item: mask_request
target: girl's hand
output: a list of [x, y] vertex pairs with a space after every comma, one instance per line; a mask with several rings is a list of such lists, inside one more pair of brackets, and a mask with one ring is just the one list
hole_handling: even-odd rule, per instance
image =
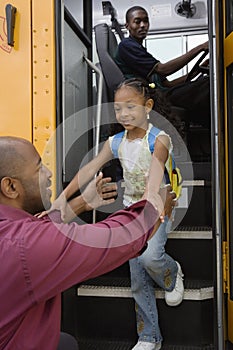
[[78, 215], [83, 212], [88, 211], [95, 209], [100, 206], [106, 205], [114, 202], [116, 200], [112, 197], [116, 197], [117, 194], [116, 189], [116, 184], [110, 183], [111, 177], [102, 179], [103, 175], [101, 172], [95, 179], [90, 182], [82, 193], [78, 196], [74, 198], [67, 203], [65, 212], [62, 216], [63, 221], [67, 223], [73, 219]]
[[59, 210], [61, 213], [61, 218], [63, 222], [68, 222], [72, 220], [76, 216], [85, 211], [89, 211], [97, 208], [101, 206], [110, 204], [114, 202], [117, 195], [117, 187], [115, 183], [110, 183], [111, 179], [110, 177], [104, 178], [101, 172], [95, 179], [90, 182], [80, 196], [73, 199], [69, 202], [67, 202], [64, 193], [63, 193], [54, 201], [49, 210], [39, 213], [34, 216], [41, 218], [46, 215], [55, 210]]
[[117, 195], [117, 187], [116, 183], [111, 183], [111, 177], [103, 178], [103, 174], [101, 171], [96, 178], [88, 184], [88, 185], [82, 194], [83, 199], [86, 203], [85, 208], [86, 211], [98, 208], [100, 206], [106, 205], [110, 204], [114, 202]]
[[62, 193], [59, 196], [52, 204], [49, 210], [45, 211], [42, 212], [35, 215], [36, 217], [41, 218], [47, 215], [53, 211], [57, 210], [61, 212], [61, 217], [62, 221], [66, 221], [65, 220], [67, 209], [67, 201], [65, 196], [62, 191]]
[[[172, 187], [169, 185], [161, 189], [160, 190], [160, 195], [164, 204], [164, 209], [162, 214], [162, 218], [163, 216], [167, 216], [171, 219], [173, 219], [172, 216], [172, 212], [177, 203], [176, 195], [174, 191], [172, 191]], [[165, 219], [161, 220], [163, 222], [164, 220]]]

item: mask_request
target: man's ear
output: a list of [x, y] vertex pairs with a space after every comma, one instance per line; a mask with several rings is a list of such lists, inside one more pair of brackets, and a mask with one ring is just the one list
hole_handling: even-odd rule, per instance
[[128, 23], [125, 23], [125, 28], [128, 29]]
[[147, 114], [148, 113], [152, 110], [152, 109], [154, 105], [154, 103], [153, 98], [152, 100], [151, 98], [147, 100], [145, 104]]
[[17, 198], [19, 194], [18, 189], [18, 185], [19, 185], [17, 180], [10, 177], [3, 177], [0, 184], [1, 188], [1, 191], [5, 197], [12, 199], [16, 199]]

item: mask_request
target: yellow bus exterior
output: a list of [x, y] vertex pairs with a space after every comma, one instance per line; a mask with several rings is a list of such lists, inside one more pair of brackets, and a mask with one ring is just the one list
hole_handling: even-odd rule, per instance
[[[50, 0], [33, 1], [15, 0], [13, 4], [16, 10], [14, 32], [14, 42], [13, 46], [8, 45], [7, 36], [7, 26], [6, 9], [7, 1], [1, 1], [0, 6], [0, 23], [1, 27], [0, 44], [0, 59], [1, 93], [0, 114], [1, 118], [0, 135], [8, 135], [22, 137], [31, 140], [41, 155], [44, 163], [55, 175], [56, 163], [56, 154], [55, 137], [52, 142], [48, 142], [56, 129], [56, 87], [55, 64], [55, 44], [54, 1]], [[56, 183], [54, 175], [53, 188], [53, 192], [55, 195]]]

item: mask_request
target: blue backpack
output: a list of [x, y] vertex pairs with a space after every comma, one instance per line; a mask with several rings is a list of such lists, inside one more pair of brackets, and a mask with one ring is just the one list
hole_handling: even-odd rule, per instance
[[[182, 187], [181, 185], [182, 181], [182, 177], [180, 171], [180, 169], [176, 166], [173, 153], [169, 157], [169, 172], [165, 167], [164, 175], [166, 184], [171, 184], [173, 190], [176, 194], [177, 198], [179, 198], [181, 194]], [[114, 158], [118, 158], [118, 150], [121, 142], [125, 133], [124, 129], [123, 131], [118, 133], [113, 137], [112, 144], [112, 153], [113, 151]], [[148, 137], [148, 141], [151, 154], [152, 153], [154, 152], [154, 144], [157, 136], [161, 130], [153, 126], [150, 130]]]

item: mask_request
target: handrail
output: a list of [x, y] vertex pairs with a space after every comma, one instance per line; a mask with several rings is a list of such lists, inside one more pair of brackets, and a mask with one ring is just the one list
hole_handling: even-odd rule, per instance
[[220, 149], [219, 140], [219, 133], [220, 133], [218, 121], [219, 105], [219, 91], [217, 77], [218, 72], [217, 61], [217, 45], [216, 34], [218, 10], [217, 0], [208, 2], [209, 20], [210, 53], [211, 57], [210, 64], [210, 83], [211, 105], [211, 127], [212, 141], [211, 139], [212, 147], [212, 165], [213, 183], [212, 192], [214, 219], [213, 223], [214, 227], [216, 244], [215, 248], [216, 250], [216, 303], [217, 339], [217, 346], [218, 350], [224, 350], [224, 325], [223, 302], [223, 280], [222, 251], [222, 239], [221, 216], [221, 201], [219, 189], [221, 185], [220, 180], [220, 160], [219, 147]]
[[[102, 104], [103, 81], [103, 75], [100, 69], [90, 60], [84, 54], [83, 57], [84, 59], [87, 63], [99, 76], [98, 86], [97, 91], [97, 104], [96, 123], [96, 131], [95, 136], [96, 134], [95, 146], [95, 150], [94, 155], [97, 156], [99, 151], [100, 133], [101, 116]], [[96, 211], [97, 210], [93, 209], [93, 223], [97, 222], [96, 221]]]

